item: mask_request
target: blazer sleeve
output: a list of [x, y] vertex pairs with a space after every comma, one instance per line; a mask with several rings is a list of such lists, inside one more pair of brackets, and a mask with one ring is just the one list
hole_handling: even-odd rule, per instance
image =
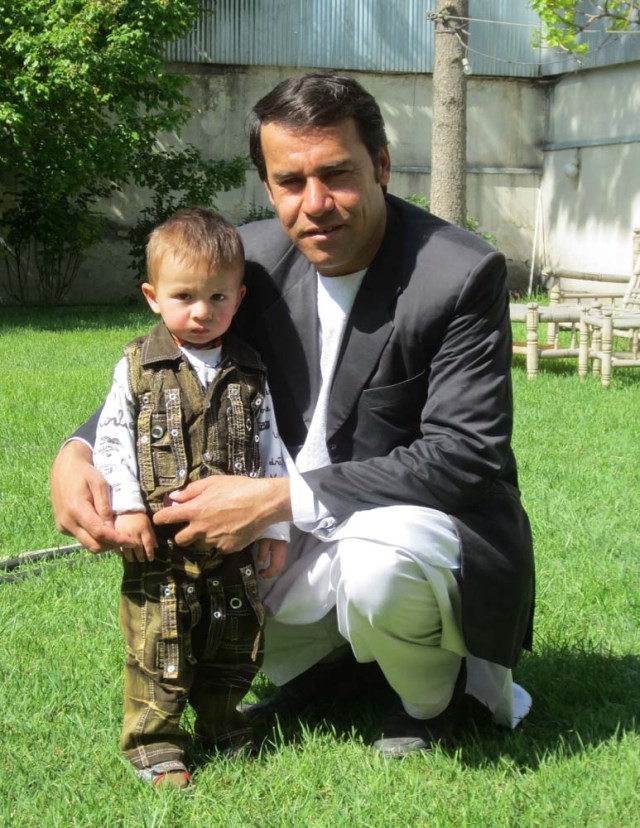
[[98, 422], [101, 414], [102, 407], [94, 412], [91, 417], [72, 434], [68, 439], [70, 440], [79, 439], [86, 443], [93, 448], [95, 441]]
[[511, 334], [504, 258], [493, 250], [466, 277], [433, 359], [424, 366], [428, 377], [426, 396], [420, 417], [419, 437], [408, 445], [399, 445], [384, 456], [340, 463], [305, 473], [304, 478], [320, 500], [339, 521], [356, 511], [384, 505], [405, 504], [424, 506], [455, 514], [470, 508], [482, 498], [512, 462], [510, 443], [512, 429], [511, 354]]

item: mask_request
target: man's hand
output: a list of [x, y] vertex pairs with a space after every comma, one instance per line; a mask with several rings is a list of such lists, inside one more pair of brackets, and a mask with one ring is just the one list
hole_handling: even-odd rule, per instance
[[153, 520], [156, 525], [188, 524], [175, 534], [176, 543], [185, 546], [196, 544], [209, 548], [214, 546], [226, 554], [243, 549], [260, 536], [263, 530], [272, 523], [291, 520], [289, 480], [285, 478], [255, 478], [215, 475], [188, 485], [185, 489], [174, 492], [169, 496], [174, 504], [155, 513]]
[[257, 563], [260, 577], [265, 579], [275, 577], [283, 571], [286, 563], [287, 545], [286, 541], [282, 540], [267, 538], [261, 538], [258, 543]]
[[75, 536], [78, 541], [91, 552], [96, 553], [119, 546], [124, 542], [114, 529], [113, 516], [110, 503], [109, 489], [105, 479], [93, 466], [91, 449], [82, 441], [74, 440], [63, 446], [55, 460], [51, 472], [50, 488], [52, 505], [57, 529], [62, 533]]

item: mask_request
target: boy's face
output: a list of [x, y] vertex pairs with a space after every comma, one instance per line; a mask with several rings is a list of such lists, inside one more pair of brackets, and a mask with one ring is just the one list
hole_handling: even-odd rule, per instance
[[213, 267], [207, 259], [191, 260], [177, 260], [172, 250], [167, 250], [162, 257], [154, 284], [144, 283], [141, 288], [153, 312], [160, 315], [170, 331], [177, 339], [198, 346], [203, 346], [225, 333], [228, 329], [246, 291], [242, 282], [244, 266], [242, 261]]

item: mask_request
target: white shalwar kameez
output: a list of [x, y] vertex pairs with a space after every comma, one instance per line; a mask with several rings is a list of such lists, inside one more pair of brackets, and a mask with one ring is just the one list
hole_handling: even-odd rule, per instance
[[490, 709], [497, 724], [514, 728], [528, 712], [532, 703], [529, 694], [512, 680], [511, 669], [473, 657], [467, 652], [461, 631], [460, 593], [454, 573], [460, 567], [460, 544], [452, 521], [446, 514], [429, 508], [404, 505], [386, 506], [358, 512], [339, 524], [309, 488], [299, 473], [330, 464], [326, 448], [326, 414], [329, 391], [344, 327], [365, 271], [341, 277], [318, 277], [318, 308], [321, 330], [321, 363], [322, 385], [307, 439], [296, 460], [287, 462], [291, 483], [294, 522], [288, 552], [286, 571], [275, 579], [262, 581], [263, 600], [268, 613], [264, 671], [277, 686], [283, 684], [348, 642], [359, 662], [377, 661], [391, 686], [399, 695], [407, 712], [415, 718], [429, 719], [445, 709], [463, 657], [467, 659], [467, 691]]

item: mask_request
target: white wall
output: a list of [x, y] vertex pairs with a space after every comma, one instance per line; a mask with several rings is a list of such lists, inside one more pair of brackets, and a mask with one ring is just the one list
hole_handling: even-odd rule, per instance
[[[562, 79], [552, 89], [550, 102], [548, 149], [545, 153], [542, 193], [543, 221], [540, 257], [548, 267], [580, 272], [630, 274], [632, 266], [632, 236], [634, 228], [640, 227], [640, 63], [585, 71]], [[564, 168], [573, 161], [578, 161], [578, 175], [569, 178]]]
[[[530, 81], [476, 78], [469, 80], [468, 111], [468, 213], [481, 222], [482, 229], [492, 233], [509, 259], [523, 261], [529, 258], [534, 224], [536, 196], [542, 164], [541, 142], [544, 130], [545, 92]], [[246, 117], [252, 105], [280, 80], [298, 71], [290, 68], [189, 66], [179, 65], [174, 70], [190, 74], [188, 92], [193, 101], [194, 115], [182, 132], [181, 141], [197, 145], [211, 158], [228, 158], [247, 153]], [[390, 191], [403, 197], [415, 193], [428, 196], [431, 146], [432, 80], [428, 75], [389, 75], [357, 73], [358, 80], [379, 100], [388, 130], [393, 168]], [[68, 301], [113, 301], [136, 292], [123, 236], [144, 203], [145, 194], [135, 189], [113, 199], [103, 207], [113, 221], [109, 239], [91, 250]], [[252, 203], [266, 206], [268, 202], [256, 172], [249, 171], [244, 187], [220, 196], [218, 206], [231, 220], [239, 221]], [[177, 144], [175, 136], [164, 136], [164, 144]]]
[[[630, 267], [631, 229], [640, 225], [640, 101], [639, 64], [633, 64], [573, 74], [553, 84], [525, 80], [469, 77], [468, 95], [468, 213], [481, 222], [481, 229], [491, 232], [510, 261], [528, 274], [542, 171], [542, 220], [538, 231], [540, 264], [572, 270], [626, 272]], [[247, 153], [246, 117], [252, 105], [282, 79], [298, 71], [285, 67], [230, 67], [178, 65], [173, 70], [188, 74], [194, 115], [182, 134], [182, 140], [199, 146], [210, 158], [228, 158]], [[401, 196], [417, 193], [428, 196], [431, 144], [432, 82], [431, 75], [355, 73], [357, 78], [379, 101], [388, 129], [392, 159], [391, 192]], [[112, 222], [108, 239], [90, 252], [68, 301], [115, 301], [137, 292], [128, 263], [128, 247], [123, 237], [144, 202], [144, 192], [130, 191], [103, 205]], [[268, 204], [256, 172], [249, 172], [244, 187], [219, 197], [219, 208], [233, 220], [239, 220], [252, 203]], [[566, 142], [579, 147], [580, 175], [570, 180], [561, 170], [576, 149], [558, 149]], [[635, 133], [635, 143], [584, 146], [585, 142], [606, 141]], [[164, 136], [165, 143], [176, 143], [176, 136]], [[553, 149], [542, 152], [546, 141]], [[6, 300], [0, 287], [0, 302]]]

